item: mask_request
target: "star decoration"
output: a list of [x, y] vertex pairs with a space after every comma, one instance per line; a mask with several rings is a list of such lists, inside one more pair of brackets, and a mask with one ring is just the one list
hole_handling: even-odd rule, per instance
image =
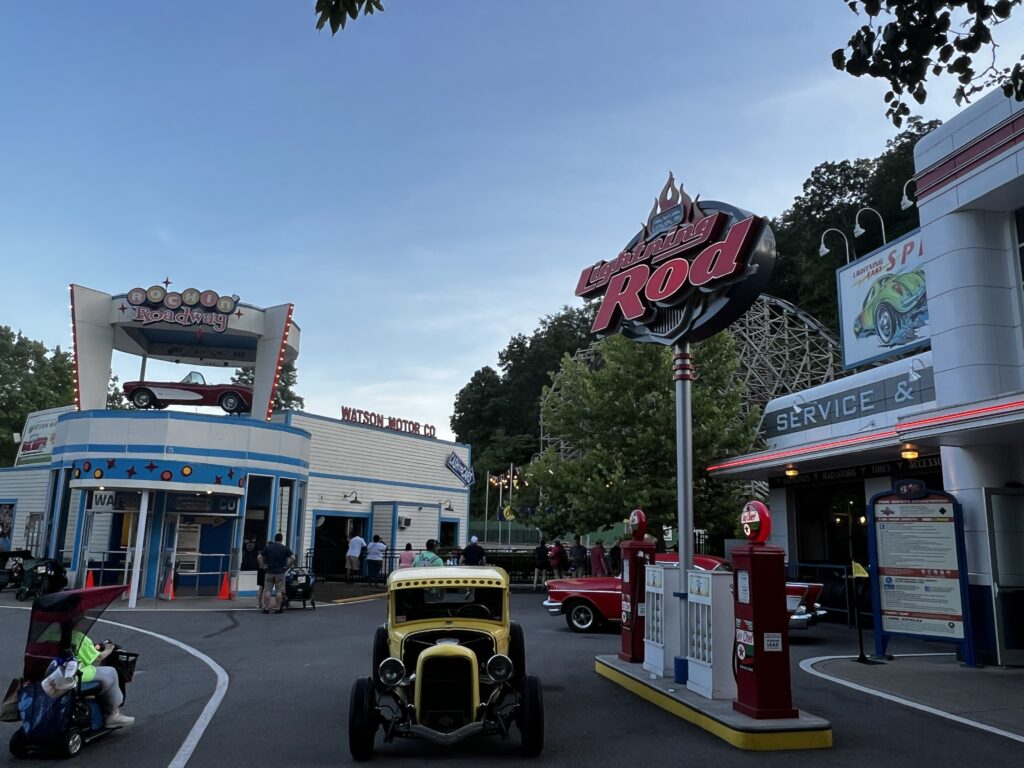
[[237, 318], [241, 318], [244, 314], [240, 309], [234, 313], [236, 317]]
[[229, 468], [229, 471], [227, 472], [227, 476], [229, 479], [233, 479], [235, 474], [233, 468]]
[[172, 281], [168, 278], [170, 277], [166, 277], [164, 281], [162, 281], [162, 285], [163, 283], [166, 289], [167, 288], [172, 284]]
[[122, 314], [123, 315], [128, 309], [128, 307], [122, 302], [118, 309]]
[[107, 465], [107, 469], [111, 469], [115, 468], [116, 464], [116, 460], [112, 459], [107, 459], [109, 460], [106, 460]]
[[129, 479], [133, 478], [136, 473], [137, 473], [133, 465], [126, 470], [126, 474]]
[[144, 468], [151, 472], [155, 470], [158, 467], [151, 461], [148, 465], [147, 463]]
[[220, 476], [215, 476], [214, 479], [214, 484], [219, 485], [223, 484], [222, 483], [222, 477]]

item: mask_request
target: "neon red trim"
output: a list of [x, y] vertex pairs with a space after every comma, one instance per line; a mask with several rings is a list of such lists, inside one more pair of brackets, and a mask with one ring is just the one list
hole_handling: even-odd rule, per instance
[[79, 360], [78, 355], [77, 332], [75, 306], [74, 285], [70, 283], [69, 287], [72, 321], [73, 370], [75, 405], [77, 411], [81, 411], [80, 394], [80, 380], [78, 362]]
[[944, 415], [925, 418], [903, 423], [897, 429], [826, 443], [789, 449], [761, 456], [724, 462], [720, 464], [708, 466], [707, 472], [741, 466], [810, 453], [821, 450], [890, 437], [900, 437], [901, 433], [924, 426], [962, 421], [993, 413], [1000, 413], [1024, 408], [1024, 399], [1013, 402], [965, 410]]

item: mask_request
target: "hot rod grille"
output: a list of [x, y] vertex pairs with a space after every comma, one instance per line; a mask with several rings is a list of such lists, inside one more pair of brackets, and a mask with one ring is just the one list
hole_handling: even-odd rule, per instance
[[404, 645], [402, 660], [407, 670], [415, 670], [419, 654], [424, 650], [436, 644], [438, 640], [457, 640], [458, 644], [473, 651], [477, 657], [478, 668], [482, 669], [488, 660], [495, 652], [495, 644], [492, 636], [487, 633], [462, 630], [450, 631], [437, 630], [417, 633], [406, 638]]
[[472, 721], [474, 716], [472, 703], [473, 691], [471, 660], [463, 657], [439, 657], [424, 659], [421, 677], [416, 681], [420, 691], [420, 702], [421, 724], [440, 731], [452, 731]]

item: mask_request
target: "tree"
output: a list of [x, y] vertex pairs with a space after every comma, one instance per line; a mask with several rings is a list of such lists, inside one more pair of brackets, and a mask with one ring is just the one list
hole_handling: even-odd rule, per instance
[[108, 389], [106, 401], [106, 406], [108, 410], [122, 410], [135, 409], [135, 406], [128, 401], [119, 382], [119, 377], [112, 373], [108, 385]]
[[383, 11], [383, 6], [380, 0], [316, 0], [315, 12], [318, 16], [316, 27], [319, 31], [326, 25], [330, 26], [332, 35], [336, 34], [339, 29], [344, 29], [346, 22], [350, 19], [355, 20], [361, 12], [365, 15], [371, 15], [376, 11]]
[[[305, 400], [294, 391], [297, 384], [297, 371], [293, 361], [283, 364], [277, 388], [274, 395], [273, 410], [303, 410]], [[235, 371], [231, 381], [251, 388], [254, 383], [254, 368], [240, 368]]]
[[[617, 335], [599, 342], [599, 365], [582, 358], [566, 358], [557, 376], [557, 389], [547, 389], [543, 404], [545, 426], [572, 446], [578, 457], [564, 460], [550, 447], [529, 466], [529, 474], [540, 486], [539, 509], [532, 522], [551, 533], [600, 529], [622, 520], [632, 508], [644, 508], [656, 536], [664, 525], [677, 526], [677, 502], [674, 393], [671, 350], [667, 347], [636, 343]], [[739, 484], [712, 480], [704, 468], [717, 459], [749, 450], [756, 436], [757, 413], [741, 416], [740, 405], [746, 391], [734, 375], [740, 364], [733, 339], [724, 332], [695, 346], [698, 374], [693, 391], [693, 418], [694, 524], [717, 533], [732, 533], [742, 501]]]
[[[998, 0], [992, 3], [979, 0], [844, 0], [854, 13], [864, 12], [869, 20], [850, 37], [846, 48], [837, 49], [832, 55], [833, 66], [855, 77], [866, 75], [886, 80], [891, 86], [884, 99], [888, 106], [886, 114], [896, 126], [901, 126], [903, 118], [910, 115], [910, 106], [903, 98], [908, 95], [921, 105], [927, 100], [925, 85], [929, 74], [936, 76], [947, 74], [956, 76], [959, 82], [954, 98], [958, 105], [989, 86], [1000, 86], [1007, 97], [1024, 100], [1024, 57], [1012, 67], [999, 68], [995, 66], [996, 45], [992, 30], [1007, 19], [1022, 0]], [[985, 47], [992, 60], [977, 71], [974, 56]], [[892, 20], [884, 22], [880, 18], [883, 13]]]
[[767, 292], [800, 306], [834, 331], [839, 327], [835, 271], [846, 262], [845, 244], [839, 235], [830, 232], [824, 239], [830, 252], [823, 258], [818, 255], [823, 233], [832, 227], [847, 235], [851, 250], [850, 259], [870, 252], [882, 245], [881, 229], [871, 213], [863, 214], [860, 221], [866, 232], [861, 238], [850, 238], [857, 211], [867, 205], [878, 211], [885, 223], [886, 236], [890, 241], [919, 226], [916, 210], [903, 210], [901, 204], [904, 186], [914, 175], [913, 148], [919, 139], [940, 125], [939, 121], [925, 121], [913, 115], [905, 130], [887, 142], [886, 150], [877, 158], [822, 163], [813, 170], [792, 206], [771, 222], [776, 235], [778, 256]]
[[12, 434], [21, 432], [27, 415], [32, 412], [72, 404], [74, 399], [71, 355], [57, 347], [50, 352], [43, 343], [29, 339], [7, 326], [0, 326], [0, 466], [12, 466], [19, 446], [12, 439]]

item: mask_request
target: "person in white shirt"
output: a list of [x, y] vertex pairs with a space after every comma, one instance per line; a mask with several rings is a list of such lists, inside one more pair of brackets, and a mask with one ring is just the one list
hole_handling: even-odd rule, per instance
[[366, 561], [368, 573], [368, 581], [370, 585], [377, 585], [381, 583], [381, 575], [384, 558], [387, 546], [381, 539], [380, 535], [374, 535], [372, 542], [367, 545]]
[[347, 582], [351, 583], [353, 575], [353, 573], [358, 574], [361, 572], [361, 564], [360, 559], [363, 549], [366, 545], [366, 541], [357, 533], [349, 539], [348, 548], [346, 556], [346, 568]]

